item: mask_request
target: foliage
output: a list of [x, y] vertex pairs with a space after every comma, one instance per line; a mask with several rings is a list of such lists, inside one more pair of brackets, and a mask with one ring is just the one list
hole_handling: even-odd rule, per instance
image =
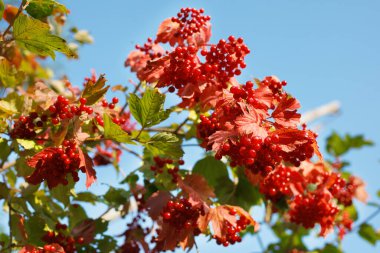
[[[318, 146], [315, 133], [300, 123], [299, 101], [285, 91], [286, 82], [272, 76], [240, 83], [236, 79], [246, 66], [245, 58], [251, 52], [242, 38], [229, 37], [210, 45], [211, 19], [202, 9], [182, 8], [176, 17], [168, 18], [159, 26], [157, 36], [130, 53], [125, 63], [136, 74], [139, 81], [132, 92], [127, 92], [128, 87], [121, 85], [110, 87], [104, 75], [86, 77], [82, 89], [74, 85], [65, 77], [54, 81], [45, 61], [47, 57], [56, 58], [56, 54], [65, 54], [71, 61], [78, 57], [77, 47], [93, 40], [86, 30], [71, 29], [73, 40], [68, 43], [61, 35], [69, 10], [62, 4], [53, 0], [38, 0], [22, 1], [19, 6], [6, 5], [0, 0], [0, 13], [2, 25], [0, 44], [0, 175], [0, 202], [8, 215], [9, 233], [0, 232], [0, 252], [159, 252], [179, 248], [188, 250], [196, 246], [196, 238], [201, 234], [226, 247], [242, 241], [246, 235], [260, 236], [260, 226], [268, 226], [279, 240], [262, 248], [262, 252], [341, 252], [340, 244], [345, 234], [356, 231], [365, 240], [374, 245], [380, 238], [379, 232], [367, 221], [353, 226], [358, 217], [353, 198], [366, 203], [367, 195], [361, 178], [341, 169], [347, 164], [339, 158], [353, 148], [359, 148], [374, 144], [362, 136], [340, 135], [334, 132], [327, 140], [328, 159], [323, 158]], [[108, 185], [108, 191], [98, 196], [91, 192], [97, 179], [96, 172], [104, 165], [108, 171], [113, 166], [120, 173], [120, 157], [132, 155], [141, 160], [141, 166], [131, 169], [120, 184]], [[205, 150], [204, 157], [195, 163], [193, 168], [185, 167], [184, 150], [189, 141], [195, 141]], [[337, 233], [336, 241], [328, 242], [321, 249], [309, 249], [304, 240], [317, 226], [320, 236]], [[128, 220], [125, 231], [117, 234], [124, 237], [123, 243], [107, 230], [111, 211]], [[166, 94], [176, 93], [182, 102], [169, 108], [165, 106]], [[265, 207], [266, 217], [258, 223], [259, 217], [251, 217], [250, 211], [257, 206]], [[90, 218], [87, 211], [106, 205], [106, 211], [98, 217]], [[167, 121], [176, 111], [186, 116], [184, 121], [171, 124]], [[120, 91], [126, 96], [109, 100], [104, 97], [114, 91]], [[83, 183], [89, 190], [77, 193], [76, 186]], [[86, 175], [86, 183], [81, 182], [80, 172]], [[119, 99], [126, 103], [120, 106]]]

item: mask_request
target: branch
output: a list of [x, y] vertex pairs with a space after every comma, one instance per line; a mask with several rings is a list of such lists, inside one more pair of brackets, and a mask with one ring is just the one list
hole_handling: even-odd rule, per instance
[[328, 115], [332, 115], [337, 114], [340, 110], [340, 105], [339, 101], [333, 101], [329, 103], [316, 108], [303, 114], [301, 118], [301, 124], [305, 123], [309, 123], [314, 121], [318, 119]]
[[2, 165], [2, 167], [0, 169], [0, 173], [12, 167], [16, 164], [16, 161], [12, 161], [14, 162], [10, 162], [6, 164]]

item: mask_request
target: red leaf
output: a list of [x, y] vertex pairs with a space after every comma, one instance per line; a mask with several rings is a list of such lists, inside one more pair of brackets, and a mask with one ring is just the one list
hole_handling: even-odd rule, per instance
[[266, 109], [270, 108], [274, 100], [273, 93], [267, 86], [259, 86], [261, 87], [257, 88], [253, 94], [252, 98], [253, 98], [262, 105], [266, 107], [265, 109]]
[[279, 103], [277, 107], [272, 113], [272, 117], [274, 118], [276, 127], [281, 127], [296, 128], [299, 123], [301, 115], [297, 113], [297, 109], [299, 109], [300, 105], [298, 101], [294, 98], [289, 98], [291, 97], [284, 96], [280, 102]]
[[[228, 232], [228, 223], [237, 228], [237, 220], [236, 215], [249, 221], [247, 225], [251, 225], [255, 226], [255, 230], [259, 229], [258, 228], [258, 223], [254, 221], [252, 217], [246, 211], [239, 207], [235, 206], [224, 205], [220, 206], [210, 209], [209, 213], [207, 214], [212, 226], [213, 232], [215, 236], [219, 237], [225, 237]], [[231, 212], [232, 209], [235, 212]]]
[[57, 148], [53, 148], [49, 147], [50, 148], [46, 148], [29, 159], [27, 161], [27, 165], [31, 167], [36, 168], [38, 162], [42, 159], [46, 159], [46, 156], [49, 154], [53, 154], [57, 152]]
[[174, 250], [177, 246], [178, 242], [183, 249], [187, 248], [191, 249], [193, 247], [194, 243], [194, 238], [193, 229], [183, 229], [179, 231], [174, 228], [167, 223], [163, 223], [161, 227], [161, 231], [158, 235], [157, 240], [158, 241], [160, 246], [160, 250]]
[[164, 85], [161, 80], [161, 76], [165, 73], [164, 72], [165, 67], [169, 66], [170, 62], [170, 60], [169, 56], [165, 56], [158, 59], [147, 62], [147, 66], [137, 73], [138, 78], [142, 81], [146, 81], [150, 83], [153, 83], [158, 81], [160, 82], [156, 84], [157, 87], [161, 87]]
[[153, 220], [157, 220], [159, 218], [160, 214], [160, 213], [166, 204], [171, 198], [170, 193], [166, 191], [158, 191], [154, 193], [147, 199], [146, 204], [147, 209], [150, 216]]
[[237, 117], [235, 121], [238, 131], [241, 134], [253, 134], [254, 136], [258, 136], [263, 139], [265, 139], [267, 135], [267, 130], [263, 127], [260, 126], [261, 123], [263, 118], [263, 114], [259, 111], [252, 107], [251, 105], [239, 102], [239, 104], [243, 112], [243, 115]]
[[189, 195], [189, 198], [196, 203], [202, 203], [206, 202], [209, 198], [214, 198], [215, 196], [213, 190], [208, 184], [206, 180], [203, 176], [196, 174], [192, 174], [194, 175], [187, 175], [182, 181], [181, 178], [178, 182], [180, 188]]
[[78, 150], [80, 161], [80, 167], [84, 167], [85, 168], [86, 178], [86, 187], [89, 188], [96, 180], [96, 172], [93, 167], [94, 165], [92, 160], [87, 153], [84, 153], [80, 147]]
[[173, 47], [176, 42], [178, 41], [175, 38], [177, 37], [173, 36], [178, 32], [180, 28], [179, 23], [174, 22], [170, 19], [172, 18], [167, 18], [161, 23], [158, 29], [156, 41], [158, 42], [165, 43], [169, 42]]
[[235, 131], [224, 131], [220, 130], [222, 131], [217, 131], [211, 135], [209, 137], [208, 145], [212, 145], [212, 150], [216, 152], [220, 152], [218, 151], [220, 150], [222, 145], [228, 140], [237, 137], [237, 132]]

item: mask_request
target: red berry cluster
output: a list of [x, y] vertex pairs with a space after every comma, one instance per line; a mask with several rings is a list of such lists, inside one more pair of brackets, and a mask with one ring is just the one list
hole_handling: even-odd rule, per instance
[[13, 128], [10, 133], [11, 138], [16, 139], [16, 138], [25, 139], [34, 139], [36, 136], [35, 128], [39, 127], [43, 127], [45, 121], [46, 123], [47, 119], [47, 115], [42, 115], [40, 118], [37, 112], [32, 112], [27, 116], [20, 116], [17, 122], [15, 123]]
[[[67, 225], [63, 224], [57, 223], [55, 229], [57, 231], [49, 231], [43, 236], [42, 240], [47, 243], [50, 244], [57, 244], [61, 246], [64, 250], [64, 252], [68, 253], [72, 253], [76, 252], [76, 244], [83, 244], [84, 242], [84, 238], [82, 237], [74, 238], [72, 235], [66, 235], [70, 233], [67, 230]], [[49, 250], [54, 252], [55, 248], [53, 251], [52, 246], [53, 245], [45, 245], [44, 249], [50, 247], [50, 249]]]
[[59, 184], [68, 185], [67, 174], [71, 174], [75, 182], [79, 181], [78, 170], [81, 169], [84, 173], [84, 167], [79, 168], [80, 160], [77, 146], [74, 140], [64, 140], [62, 147], [58, 148], [47, 148], [28, 160], [28, 165], [35, 168], [33, 174], [27, 177], [26, 181], [32, 184], [38, 184], [45, 180], [47, 183], [49, 188], [53, 188]]
[[227, 88], [226, 82], [231, 78], [236, 75], [240, 75], [241, 71], [240, 68], [245, 68], [246, 66], [244, 59], [246, 55], [250, 53], [250, 51], [244, 43], [242, 38], [237, 39], [233, 36], [229, 36], [228, 41], [222, 39], [217, 44], [210, 47], [209, 51], [205, 50], [201, 50], [201, 55], [205, 56], [206, 60], [206, 63], [202, 65], [202, 72], [210, 78], [212, 79], [215, 77], [218, 81], [223, 83], [225, 88]]
[[154, 50], [154, 47], [157, 45], [153, 42], [152, 38], [148, 38], [146, 44], [145, 42], [143, 46], [137, 44], [135, 47], [135, 48], [143, 53], [148, 56], [150, 60], [154, 60], [154, 59], [162, 57], [162, 53], [160, 51]]
[[59, 95], [55, 103], [49, 107], [49, 110], [51, 114], [50, 116], [51, 118], [51, 122], [55, 125], [59, 124], [62, 120], [67, 119], [71, 119], [76, 115], [78, 116], [82, 114], [82, 113], [86, 113], [90, 115], [93, 113], [93, 108], [85, 105], [87, 103], [87, 99], [82, 97], [79, 101], [80, 101], [80, 106], [74, 105], [70, 105], [70, 100], [61, 95]]
[[299, 224], [308, 229], [313, 228], [316, 224], [320, 224], [322, 229], [321, 234], [327, 229], [333, 225], [335, 217], [340, 210], [330, 202], [329, 203], [330, 197], [322, 193], [314, 193], [316, 194], [301, 195], [297, 195], [292, 203], [289, 211], [290, 219], [293, 223]]
[[273, 201], [278, 201], [281, 197], [286, 196], [291, 196], [292, 194], [291, 190], [290, 185], [295, 183], [298, 179], [297, 174], [289, 168], [284, 166], [280, 165], [261, 181], [260, 186], [260, 192], [266, 196], [266, 198], [270, 199]]
[[357, 189], [359, 185], [355, 182], [355, 177], [351, 176], [347, 181], [341, 177], [341, 174], [338, 174], [336, 180], [332, 186], [329, 189], [333, 196], [337, 199], [339, 203], [345, 205], [343, 206], [348, 206], [352, 205], [353, 198]]
[[269, 77], [265, 77], [261, 82], [261, 85], [267, 86], [272, 92], [279, 100], [282, 93], [282, 91], [283, 87], [287, 85], [287, 83], [285, 80], [281, 81], [278, 80], [278, 79], [271, 76], [267, 76]]
[[210, 21], [210, 16], [207, 16], [203, 15], [204, 11], [205, 10], [201, 9], [198, 10], [194, 8], [181, 8], [180, 12], [177, 15], [177, 17], [173, 17], [172, 16], [171, 21], [180, 25], [178, 30], [174, 35], [175, 37], [179, 37], [185, 40], [189, 37], [196, 33], [199, 33], [201, 28], [206, 26], [206, 22]]
[[199, 60], [196, 54], [198, 49], [195, 46], [183, 47], [180, 46], [175, 48], [175, 50], [169, 54], [169, 60], [168, 64], [164, 68], [164, 72], [159, 81], [159, 83], [163, 83], [166, 85], [174, 85], [169, 87], [169, 92], [174, 92], [175, 88], [179, 89], [185, 86], [187, 83], [196, 81], [200, 74], [196, 70], [196, 68], [199, 64]]
[[[103, 108], [108, 108], [112, 110], [115, 109], [116, 104], [120, 101], [119, 100], [117, 97], [113, 97], [112, 100], [112, 102], [110, 103], [105, 99], [103, 99], [100, 103]], [[121, 118], [115, 117], [112, 120], [115, 124], [122, 125], [126, 123], [127, 121], [128, 120], [124, 117], [119, 117]], [[104, 126], [104, 121], [102, 116], [98, 114], [96, 114], [95, 119], [97, 123], [101, 126]]]
[[[243, 216], [241, 216], [237, 219], [236, 224], [236, 226], [233, 225], [225, 219], [222, 228], [222, 234], [226, 235], [223, 237], [218, 237], [214, 235], [213, 234], [213, 239], [215, 239], [217, 244], [219, 245], [223, 245], [225, 247], [235, 244], [237, 242], [241, 242], [242, 238], [238, 234], [247, 228], [247, 227], [250, 223], [250, 221]], [[230, 215], [234, 215], [234, 217], [237, 213], [235, 209], [231, 209], [229, 212]]]
[[[175, 163], [176, 162], [171, 159], [161, 158], [157, 156], [154, 158], [155, 165], [150, 166], [150, 170], [154, 172], [156, 176], [158, 174], [162, 174], [167, 165], [170, 165]], [[167, 171], [171, 176], [172, 177], [172, 181], [173, 183], [177, 183], [179, 175], [178, 176], [179, 167], [177, 166], [185, 164], [183, 160], [178, 160], [177, 163], [178, 165], [173, 168], [168, 168]]]
[[196, 207], [191, 204], [187, 198], [182, 198], [177, 201], [169, 201], [163, 209], [161, 213], [164, 223], [170, 224], [170, 226], [174, 229], [178, 231], [190, 229], [193, 229], [195, 235], [200, 234], [200, 230], [199, 230], [197, 221], [200, 216], [205, 215], [204, 209], [201, 207]]
[[[215, 111], [208, 117], [202, 115], [200, 118], [201, 122], [198, 126], [198, 135], [203, 141], [201, 145], [208, 150], [214, 149], [216, 158], [220, 159], [224, 156], [229, 156], [231, 159], [231, 166], [243, 166], [249, 169], [254, 173], [258, 173], [267, 174], [283, 161], [289, 162], [298, 167], [302, 161], [312, 157], [314, 153], [315, 134], [310, 131], [289, 127], [288, 132], [279, 128], [279, 131], [273, 131], [277, 126], [270, 119], [269, 109], [276, 109], [280, 102], [270, 89], [266, 89], [262, 87], [254, 90], [253, 83], [249, 81], [244, 86], [232, 86], [226, 96], [218, 101]], [[214, 134], [231, 132], [231, 138], [226, 138], [224, 142], [220, 144], [216, 151], [213, 147], [215, 143], [212, 141]], [[293, 147], [284, 149], [284, 145]], [[282, 96], [287, 96], [285, 92]], [[242, 127], [241, 124], [247, 124]], [[248, 135], [246, 128], [248, 128]]]

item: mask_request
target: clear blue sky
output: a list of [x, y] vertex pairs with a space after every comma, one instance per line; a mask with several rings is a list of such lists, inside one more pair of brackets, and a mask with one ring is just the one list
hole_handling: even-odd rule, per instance
[[[262, 78], [267, 75], [276, 75], [288, 81], [288, 90], [301, 101], [302, 111], [306, 111], [333, 100], [339, 100], [342, 105], [342, 114], [337, 118], [326, 120], [319, 140], [324, 147], [324, 138], [334, 129], [341, 133], [363, 134], [380, 144], [379, 128], [380, 88], [378, 77], [380, 70], [380, 1], [329, 0], [284, 0], [278, 1], [270, 0], [262, 1], [250, 0], [242, 1], [236, 0], [180, 1], [170, 0], [135, 1], [119, 0], [97, 1], [92, 0], [70, 1], [63, 1], [71, 10], [68, 23], [89, 30], [95, 39], [95, 43], [80, 50], [80, 60], [57, 64], [56, 69], [63, 73], [67, 73], [73, 82], [79, 84], [93, 67], [99, 73], [105, 73], [110, 84], [126, 84], [127, 80], [135, 76], [122, 66], [125, 59], [136, 43], [143, 43], [147, 37], [155, 35], [159, 23], [164, 19], [175, 14], [182, 7], [202, 7], [212, 17], [213, 33], [213, 41], [233, 35], [243, 37], [253, 53], [248, 58], [248, 65], [239, 81], [254, 77]], [[351, 153], [346, 157], [353, 163], [349, 169], [366, 180], [372, 201], [379, 201], [374, 194], [379, 189], [380, 149], [376, 146]], [[259, 250], [256, 238], [248, 238], [239, 245], [229, 248], [216, 247], [214, 243], [199, 242], [200, 252], [236, 252], [247, 253]], [[354, 235], [348, 235], [343, 245], [346, 252], [380, 252], [380, 246], [374, 248]], [[99, 171], [99, 182], [92, 190], [99, 191], [104, 187], [100, 182], [111, 182], [106, 169]], [[138, 162], [129, 157], [123, 159], [124, 171], [132, 170]], [[195, 163], [189, 156], [197, 157], [202, 151], [194, 149], [186, 149], [187, 164]], [[372, 212], [373, 208], [360, 206], [360, 219], [364, 218]], [[124, 229], [124, 223], [117, 221], [112, 224], [114, 231]], [[273, 238], [268, 232], [263, 231], [263, 241], [267, 243]], [[380, 226], [380, 218], [373, 220], [378, 229]], [[314, 244], [312, 237], [308, 242]]]

